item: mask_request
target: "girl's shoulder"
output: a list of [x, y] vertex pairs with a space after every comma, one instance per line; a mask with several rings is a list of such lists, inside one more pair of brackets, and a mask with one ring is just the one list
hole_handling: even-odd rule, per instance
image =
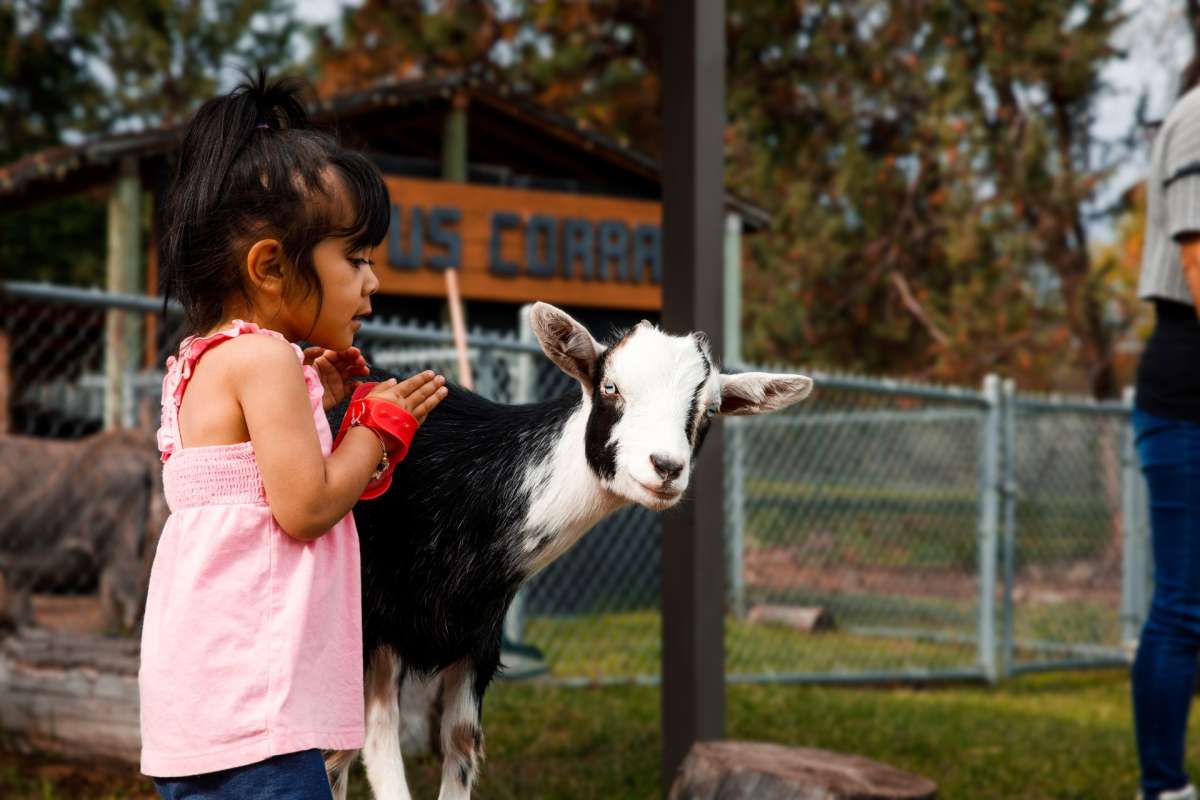
[[218, 362], [221, 366], [240, 370], [272, 365], [285, 366], [298, 363], [302, 364], [304, 359], [303, 351], [278, 332], [239, 320], [234, 320], [228, 327], [207, 335], [189, 337], [181, 343], [178, 355], [167, 360], [168, 371], [179, 371], [182, 378], [187, 379], [198, 360], [211, 349], [209, 360]]

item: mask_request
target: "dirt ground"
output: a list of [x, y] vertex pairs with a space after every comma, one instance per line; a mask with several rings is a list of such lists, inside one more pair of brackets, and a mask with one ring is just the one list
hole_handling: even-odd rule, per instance
[[[780, 546], [748, 549], [744, 557], [745, 580], [748, 587], [778, 591], [794, 590], [840, 594], [865, 594], [896, 597], [973, 600], [979, 594], [978, 577], [974, 571], [961, 570], [849, 565], [815, 565], [802, 547]], [[1073, 562], [1048, 567], [1036, 565], [1021, 569], [1016, 576], [1013, 602], [1052, 605], [1068, 602], [1085, 602], [1115, 609], [1119, 603], [1121, 591], [1119, 565], [1115, 568], [1096, 562]]]
[[8, 800], [115, 800], [120, 797], [129, 800], [153, 800], [158, 797], [151, 782], [131, 766], [78, 764], [41, 754], [31, 756], [20, 754], [8, 749], [0, 749], [0, 796]]

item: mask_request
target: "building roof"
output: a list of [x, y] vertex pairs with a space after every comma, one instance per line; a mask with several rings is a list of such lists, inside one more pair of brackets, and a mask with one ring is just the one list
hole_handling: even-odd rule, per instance
[[[424, 148], [426, 158], [441, 158], [431, 147], [440, 147], [440, 120], [454, 98], [465, 98], [469, 105], [469, 152], [473, 167], [497, 159], [514, 160], [519, 171], [555, 169], [555, 175], [573, 173], [556, 182], [578, 190], [658, 198], [661, 193], [661, 167], [657, 161], [599, 132], [530, 100], [508, 86], [472, 76], [383, 82], [367, 89], [316, 99], [308, 107], [316, 122], [335, 125], [349, 145], [380, 153], [382, 158]], [[49, 147], [0, 167], [0, 209], [29, 205], [60, 196], [78, 193], [109, 182], [126, 158], [135, 158], [144, 166], [162, 165], [179, 144], [184, 127], [175, 124], [133, 133], [115, 134], [77, 145]], [[759, 230], [769, 226], [769, 212], [728, 191], [725, 207], [740, 214], [748, 229]], [[403, 108], [414, 123], [400, 130], [390, 109]]]

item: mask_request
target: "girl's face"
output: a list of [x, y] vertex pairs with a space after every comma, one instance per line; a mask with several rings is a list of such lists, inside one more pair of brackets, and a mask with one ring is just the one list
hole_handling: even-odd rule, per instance
[[351, 347], [355, 334], [361, 326], [361, 317], [371, 313], [370, 297], [379, 288], [379, 282], [373, 271], [370, 248], [352, 252], [348, 240], [341, 238], [330, 238], [322, 241], [313, 249], [313, 262], [324, 296], [318, 314], [316, 294], [308, 297], [294, 307], [295, 312], [289, 322], [297, 338], [302, 338], [331, 350], [340, 351]]

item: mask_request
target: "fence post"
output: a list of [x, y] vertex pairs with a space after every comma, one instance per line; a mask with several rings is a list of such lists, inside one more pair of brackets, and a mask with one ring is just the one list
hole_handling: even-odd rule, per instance
[[[522, 352], [517, 358], [518, 364], [512, 401], [519, 404], [535, 402], [538, 398], [536, 388], [536, 377], [537, 367], [535, 354]], [[522, 642], [525, 619], [525, 595], [526, 589], [523, 585], [517, 592], [506, 613], [503, 628], [505, 638], [511, 642]], [[525, 344], [538, 344], [534, 335], [530, 319], [532, 304], [525, 304], [518, 311], [518, 340]]]
[[1003, 508], [1003, 571], [1004, 575], [1003, 596], [1002, 658], [998, 677], [1005, 678], [1011, 675], [1015, 656], [1014, 621], [1015, 612], [1013, 599], [1015, 579], [1016, 551], [1016, 510], [1018, 490], [1016, 464], [1017, 456], [1016, 417], [1017, 411], [1015, 383], [1012, 379], [1005, 379], [1002, 388], [1003, 438], [1003, 478], [1001, 484]]
[[978, 545], [979, 583], [978, 659], [985, 678], [990, 682], [995, 682], [998, 676], [996, 653], [996, 633], [995, 629], [996, 609], [997, 545], [999, 505], [999, 472], [1002, 402], [999, 376], [990, 373], [983, 381], [983, 395], [986, 405], [980, 440]]
[[[1133, 647], [1139, 637], [1145, 611], [1146, 568], [1148, 560], [1146, 550], [1147, 540], [1143, 527], [1145, 498], [1131, 420], [1127, 417], [1125, 421], [1121, 462], [1122, 488], [1121, 497], [1123, 534], [1121, 590], [1121, 636], [1123, 646]], [[1132, 409], [1134, 398], [1133, 387], [1126, 387], [1122, 398], [1125, 405]]]
[[745, 420], [738, 417], [731, 416], [724, 419], [727, 449], [726, 454], [726, 481], [727, 491], [726, 514], [726, 535], [730, 613], [740, 620], [746, 617], [746, 604], [744, 574], [745, 479]]

